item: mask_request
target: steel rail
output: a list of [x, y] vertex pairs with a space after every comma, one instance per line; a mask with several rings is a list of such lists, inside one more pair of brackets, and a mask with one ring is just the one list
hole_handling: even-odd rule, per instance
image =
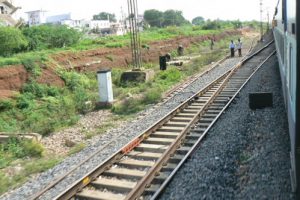
[[[107, 159], [102, 163], [96, 167], [90, 172], [85, 175], [78, 181], [66, 190], [64, 191], [56, 197], [53, 199], [68, 199], [72, 197], [72, 196], [76, 194], [76, 192], [80, 190], [87, 185], [93, 180], [95, 179], [102, 173], [111, 166], [124, 155], [127, 153], [123, 153], [123, 151], [124, 147], [119, 150], [113, 155]], [[160, 119], [151, 127], [150, 127], [145, 131], [130, 142], [126, 145], [125, 146], [125, 147], [129, 146], [134, 147], [134, 144], [138, 145], [140, 141], [148, 137], [149, 135], [160, 127], [167, 122], [171, 118], [177, 114], [182, 109], [190, 102], [198, 96], [210, 89], [214, 83], [223, 78], [232, 70], [230, 70], [226, 72], [221, 76], [217, 78], [203, 89], [196, 93], [186, 100], [171, 111], [165, 116]]]
[[222, 84], [220, 88], [216, 91], [214, 93], [206, 104], [199, 110], [197, 114], [189, 124], [187, 128], [188, 129], [183, 130], [181, 133], [172, 144], [168, 149], [162, 156], [148, 172], [138, 183], [132, 191], [126, 196], [125, 200], [129, 200], [136, 199], [141, 196], [145, 189], [147, 185], [150, 185], [156, 173], [159, 173], [160, 169], [161, 169], [163, 164], [169, 160], [171, 154], [173, 154], [181, 141], [181, 139], [185, 137], [188, 132], [189, 132], [191, 127], [195, 124], [206, 109], [223, 89], [226, 85], [225, 83], [227, 83], [232, 76], [245, 62], [253, 57], [268, 47], [272, 42], [270, 42], [270, 43], [260, 50], [258, 51], [250, 57], [239, 63], [230, 72], [225, 78], [222, 82]]
[[198, 149], [199, 145], [203, 140], [213, 125], [217, 122], [220, 117], [224, 112], [230, 105], [232, 102], [244, 87], [249, 81], [256, 72], [276, 53], [276, 50], [275, 50], [261, 63], [259, 65], [244, 83], [238, 90], [230, 100], [216, 117], [211, 123], [207, 129], [206, 129], [202, 135], [197, 141], [191, 149], [184, 157], [177, 166], [171, 173], [168, 177], [161, 185], [154, 195], [151, 196], [151, 200], [155, 200], [156, 199], [160, 196], [162, 192], [174, 177], [175, 175], [178, 171], [192, 154]]
[[[78, 164], [70, 170], [62, 175], [56, 178], [51, 182], [44, 188], [31, 196], [27, 199], [32, 200], [36, 200], [64, 179], [69, 175], [75, 171], [81, 166], [85, 163], [90, 160], [102, 151], [112, 144], [112, 143], [117, 142], [117, 139], [121, 136], [125, 134], [123, 133], [116, 136], [103, 146], [102, 147], [98, 149], [89, 156], [83, 160]], [[195, 77], [193, 77], [193, 80], [186, 86], [182, 89], [180, 91], [187, 87], [189, 85], [193, 83], [199, 78], [208, 73], [214, 69], [223, 62], [230, 57], [228, 54], [227, 56], [216, 62], [213, 66], [201, 73]], [[172, 89], [171, 93], [170, 91], [167, 96], [170, 95], [175, 92], [178, 91], [179, 87], [175, 89]], [[253, 47], [253, 40], [252, 42], [247, 54], [250, 52]], [[171, 98], [171, 97], [164, 100], [166, 101]]]
[[[112, 143], [117, 141], [115, 140], [120, 136], [124, 134], [121, 134], [115, 137], [103, 147], [94, 152], [93, 154], [81, 162], [75, 167], [69, 171], [65, 174], [59, 177], [52, 182], [45, 188], [33, 196], [29, 198], [32, 199], [37, 199], [43, 195], [46, 192], [52, 188], [58, 183], [61, 181], [73, 172], [78, 168], [84, 164], [86, 162], [95, 156], [108, 146], [112, 144]], [[201, 74], [196, 77], [201, 77], [202, 75], [215, 68], [219, 63], [218, 63], [213, 67], [212, 67]], [[190, 84], [194, 82], [196, 80], [193, 80]], [[252, 47], [252, 44], [251, 47], [249, 50], [250, 51]], [[206, 88], [204, 88], [203, 90], [204, 92]], [[87, 180], [88, 179], [85, 179], [85, 183]], [[223, 58], [221, 62], [225, 61], [223, 60]], [[109, 159], [105, 160], [108, 161]], [[192, 96], [191, 98], [193, 98]], [[160, 121], [159, 119], [158, 121]], [[129, 142], [128, 144], [130, 144]], [[252, 43], [253, 45], [253, 42]]]
[[[80, 190], [88, 184], [93, 180], [95, 179], [108, 168], [116, 161], [126, 154], [120, 154], [121, 151], [122, 153], [122, 149], [114, 155], [99, 166], [98, 166], [94, 169], [92, 173], [89, 173], [83, 177], [86, 177], [82, 179], [73, 185], [67, 193], [65, 191], [55, 198], [58, 199], [66, 199], [70, 198], [74, 195], [75, 195], [78, 190]], [[208, 90], [210, 85], [214, 85], [212, 83], [198, 93], [194, 95], [187, 100], [172, 111], [171, 111], [167, 117], [163, 118], [163, 120], [159, 120], [154, 127], [150, 128], [144, 133], [137, 137], [134, 141], [140, 141], [148, 137], [151, 133], [152, 132], [160, 126], [161, 126], [173, 116], [175, 115], [174, 112], [177, 113], [180, 109], [183, 106], [201, 93], [203, 93]], [[168, 155], [166, 158], [162, 158], [157, 162], [160, 164], [155, 165], [153, 168], [157, 170], [159, 167], [158, 166], [168, 159]], [[170, 152], [175, 149], [176, 143], [174, 142], [173, 146], [168, 148], [168, 152]], [[148, 178], [148, 182], [144, 183], [140, 181], [139, 183], [143, 183], [139, 186], [137, 186], [142, 188], [142, 187], [150, 183]], [[232, 71], [230, 70], [224, 74], [223, 76], [226, 76]], [[152, 175], [152, 179], [154, 173], [149, 170], [149, 175]], [[191, 125], [189, 125], [186, 130], [189, 130], [191, 127]], [[179, 137], [178, 141], [183, 138], [184, 135], [182, 133], [183, 137]], [[129, 195], [137, 195], [133, 193], [132, 193]], [[193, 122], [195, 122], [197, 118], [194, 119]], [[139, 142], [135, 143], [139, 145]], [[129, 142], [128, 145], [132, 145]], [[168, 154], [166, 152], [165, 155], [167, 155]], [[104, 167], [99, 167], [101, 166], [106, 166]], [[129, 197], [132, 198], [134, 197]]]

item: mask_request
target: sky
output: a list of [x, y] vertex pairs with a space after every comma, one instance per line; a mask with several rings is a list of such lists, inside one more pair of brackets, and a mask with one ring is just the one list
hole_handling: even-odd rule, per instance
[[[138, 0], [138, 6], [139, 14], [143, 14], [144, 11], [150, 9], [156, 9], [162, 11], [173, 9], [182, 11], [184, 17], [190, 21], [197, 16], [201, 16], [207, 19], [237, 20], [238, 19], [242, 21], [249, 20], [260, 20], [259, 4], [261, 0]], [[76, 19], [91, 19], [93, 15], [102, 12], [107, 12], [116, 14], [117, 18], [120, 19], [122, 9], [124, 13], [127, 13], [127, 0], [83, 0], [85, 1], [73, 0], [12, 0], [15, 6], [19, 6], [23, 8], [17, 12], [17, 17], [21, 17], [26, 19], [27, 15], [24, 12], [43, 9], [47, 11], [47, 15], [52, 15], [68, 13], [72, 13], [72, 17]], [[276, 4], [278, 0], [263, 0], [263, 20], [267, 21], [267, 9], [269, 12], [271, 17], [274, 12]]]

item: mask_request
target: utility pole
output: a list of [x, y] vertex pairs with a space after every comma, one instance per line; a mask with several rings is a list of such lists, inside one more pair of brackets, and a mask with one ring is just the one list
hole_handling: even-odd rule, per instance
[[131, 48], [132, 52], [133, 70], [140, 70], [142, 62], [141, 61], [140, 37], [139, 33], [138, 22], [138, 13], [137, 0], [127, 0], [128, 5], [128, 9], [130, 28]]
[[260, 0], [260, 28], [261, 42], [263, 39], [263, 28], [262, 15], [263, 11], [262, 7], [263, 5], [262, 0]]

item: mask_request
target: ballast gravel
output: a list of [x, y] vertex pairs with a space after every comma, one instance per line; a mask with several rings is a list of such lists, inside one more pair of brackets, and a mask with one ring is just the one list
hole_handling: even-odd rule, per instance
[[104, 161], [125, 145], [130, 141], [152, 125], [191, 96], [196, 92], [203, 88], [231, 68], [242, 59], [238, 57], [228, 59], [218, 66], [206, 74], [205, 74], [182, 91], [167, 101], [151, 108], [141, 113], [144, 117], [135, 120], [105, 133], [100, 136], [96, 136], [85, 149], [69, 157], [53, 168], [32, 179], [16, 190], [9, 192], [0, 197], [0, 200], [15, 200], [28, 199], [44, 188], [53, 181], [72, 169], [94, 152], [104, 147], [110, 141], [117, 137], [117, 139], [106, 147], [98, 154], [84, 165], [77, 169], [69, 176], [39, 198], [45, 200], [52, 199], [61, 193], [77, 180], [86, 174]]
[[[278, 63], [276, 57], [272, 56], [252, 78], [238, 96], [234, 104], [231, 105], [212, 128], [199, 148], [177, 173], [159, 199], [164, 200], [170, 199], [175, 200], [179, 199], [192, 200], [196, 200], [207, 199], [211, 200], [222, 199], [275, 199], [286, 200], [295, 199], [291, 191], [290, 176], [289, 174], [290, 164], [289, 154], [290, 150], [290, 145], [286, 114], [282, 92]], [[249, 109], [249, 99], [248, 94], [254, 92], [272, 92], [273, 96], [273, 107], [254, 110]]]

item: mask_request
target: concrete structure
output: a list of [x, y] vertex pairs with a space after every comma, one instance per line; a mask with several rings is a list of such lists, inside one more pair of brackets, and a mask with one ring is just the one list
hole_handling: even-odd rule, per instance
[[40, 25], [46, 23], [46, 11], [40, 10], [37, 10], [33, 11], [26, 12], [28, 15], [28, 24], [29, 26], [33, 26]]
[[102, 71], [98, 71], [97, 74], [98, 81], [99, 87], [99, 92], [100, 100], [98, 104], [100, 106], [112, 105], [113, 101], [113, 95], [112, 84], [111, 71], [109, 70], [104, 70]]
[[12, 16], [20, 7], [16, 7], [9, 2], [10, 1], [4, 0], [0, 0], [0, 25], [7, 26], [15, 26], [17, 27], [21, 25], [21, 22], [16, 21]]
[[116, 35], [123, 35], [127, 33], [127, 30], [126, 30], [124, 25], [120, 23], [111, 23], [110, 30], [111, 28], [111, 34]]
[[81, 30], [86, 29], [90, 30], [95, 33], [99, 34], [108, 35], [106, 34], [122, 35], [126, 34], [126, 30], [123, 24], [119, 23], [112, 23], [108, 20], [93, 20], [77, 19], [73, 17], [71, 13], [57, 15], [49, 16], [46, 15], [46, 11], [40, 10], [37, 10], [33, 11], [26, 12], [28, 15], [28, 22], [29, 26], [41, 25], [46, 23], [53, 24], [67, 25], [67, 26]]
[[72, 20], [71, 15], [71, 13], [66, 13], [68, 14], [62, 14], [58, 15], [50, 16], [47, 17], [46, 20], [47, 23], [56, 24], [60, 24], [65, 21], [69, 21]]

